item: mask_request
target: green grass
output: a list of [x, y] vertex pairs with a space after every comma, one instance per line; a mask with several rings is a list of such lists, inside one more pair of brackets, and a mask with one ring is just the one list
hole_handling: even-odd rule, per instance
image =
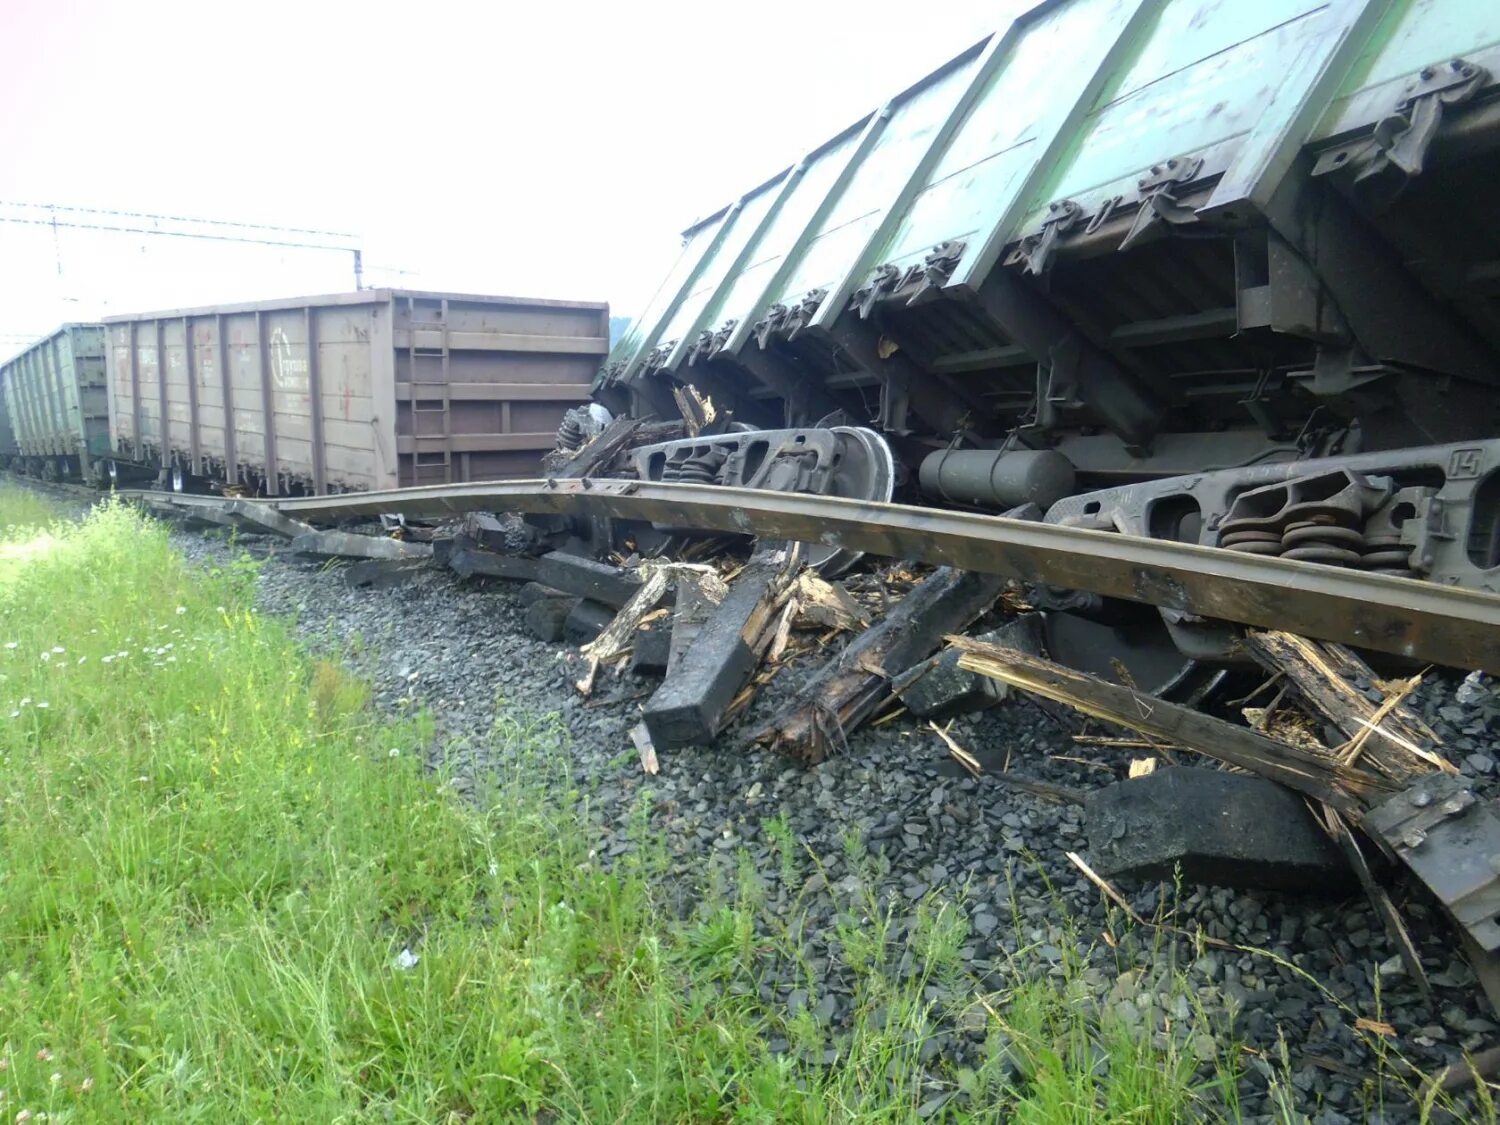
[[[893, 1121], [971, 1117], [1043, 1122], [1234, 1119], [1240, 1059], [1229, 1035], [1202, 1013], [1186, 972], [1167, 968], [1153, 987], [1193, 1003], [1162, 1026], [1141, 1027], [1094, 1003], [1083, 980], [1089, 943], [1060, 916], [1064, 961], [1055, 968], [1027, 945], [1006, 966], [1004, 991], [981, 993], [962, 965], [965, 917], [952, 900], [930, 896], [913, 931], [896, 932], [892, 908], [872, 890], [854, 894], [835, 921], [835, 956], [851, 984], [853, 1019], [836, 1033], [812, 1015], [819, 998], [798, 903], [780, 914], [767, 909], [764, 878], [749, 867], [697, 889], [687, 918], [673, 918], [660, 899], [662, 848], [637, 817], [640, 847], [606, 873], [593, 856], [558, 728], [546, 719], [508, 715], [493, 734], [513, 746], [518, 761], [472, 804], [459, 801], [419, 764], [433, 727], [421, 714], [397, 723], [373, 714], [364, 688], [336, 664], [306, 656], [280, 624], [251, 612], [253, 563], [207, 572], [185, 565], [162, 528], [119, 506], [103, 506], [78, 526], [53, 525], [30, 497], [0, 486], [0, 1085], [0, 1115], [63, 1113], [68, 1120]], [[773, 965], [806, 975], [809, 1003], [795, 1014], [761, 1001], [761, 975]], [[783, 886], [799, 886], [818, 866], [781, 822], [768, 823]], [[954, 1018], [984, 1040], [983, 1064], [964, 1068], [926, 1046]], [[877, 886], [876, 858], [849, 851]]]

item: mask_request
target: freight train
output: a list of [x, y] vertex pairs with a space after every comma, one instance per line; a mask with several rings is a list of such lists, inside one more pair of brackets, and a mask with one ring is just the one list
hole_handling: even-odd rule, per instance
[[380, 290], [113, 317], [98, 325], [67, 325], [0, 367], [0, 463], [48, 479], [95, 482], [153, 481], [177, 491], [220, 490], [266, 496], [313, 495], [421, 484], [530, 477], [568, 410], [588, 399], [591, 379], [608, 347], [608, 306], [602, 303]]
[[[1500, 8], [1467, 0], [1047, 0], [686, 231], [679, 260], [594, 376], [590, 408], [570, 411], [559, 436], [574, 447], [611, 414], [685, 420], [687, 435], [599, 461], [597, 474], [894, 498], [1495, 591], [1500, 570], [1500, 229], [1492, 189], [1500, 179]], [[185, 477], [230, 480], [270, 495], [465, 479], [474, 469], [446, 388], [462, 330], [406, 323], [396, 294], [378, 333], [379, 369], [355, 418], [312, 417], [284, 437], [274, 372], [312, 380], [314, 365], [276, 367], [278, 355], [327, 355], [327, 333], [309, 312], [241, 309], [109, 325], [109, 455]], [[1035, 599], [1098, 628], [1140, 632], [1138, 611], [1073, 591], [1041, 588]], [[258, 371], [225, 390], [248, 420], [234, 425], [212, 379], [187, 406], [155, 371], [161, 355], [171, 371]], [[1222, 657], [1227, 634], [1212, 623], [1167, 611], [1156, 626], [1180, 652]], [[641, 542], [636, 530], [592, 528], [596, 550]], [[552, 349], [561, 329], [534, 330]]]

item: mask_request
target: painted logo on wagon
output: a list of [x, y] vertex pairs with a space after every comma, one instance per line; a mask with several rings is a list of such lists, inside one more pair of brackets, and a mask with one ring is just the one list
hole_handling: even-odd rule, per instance
[[308, 382], [308, 363], [306, 357], [299, 357], [294, 354], [292, 345], [281, 327], [272, 328], [268, 346], [270, 370], [273, 384], [280, 391], [306, 391]]

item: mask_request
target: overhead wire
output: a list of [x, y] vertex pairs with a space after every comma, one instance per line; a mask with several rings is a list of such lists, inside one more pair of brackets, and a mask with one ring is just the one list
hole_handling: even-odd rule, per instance
[[283, 240], [210, 233], [198, 231], [175, 231], [170, 229], [85, 223], [77, 221], [23, 218], [14, 216], [0, 215], [0, 222], [49, 227], [60, 227], [118, 233], [132, 233], [246, 243], [260, 245], [352, 252], [358, 247], [292, 240]]
[[304, 228], [154, 213], [138, 212], [125, 210], [94, 208], [48, 203], [37, 203], [0, 200], [0, 207], [12, 207], [44, 211], [113, 216], [127, 218], [201, 224], [211, 226], [225, 226], [253, 230], [275, 231], [284, 233], [316, 235], [358, 241], [358, 236], [352, 233], [310, 228]]

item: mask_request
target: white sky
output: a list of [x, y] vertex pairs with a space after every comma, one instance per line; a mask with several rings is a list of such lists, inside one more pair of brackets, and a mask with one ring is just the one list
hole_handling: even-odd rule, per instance
[[[0, 199], [350, 231], [363, 239], [368, 284], [608, 301], [617, 315], [637, 313], [670, 263], [681, 230], [766, 178], [1030, 4], [1025, 0], [864, 0], [856, 4], [803, 0], [528, 3], [332, 3], [319, 0], [2, 0], [0, 11]], [[0, 355], [62, 320], [353, 288], [349, 256], [0, 223]]]

